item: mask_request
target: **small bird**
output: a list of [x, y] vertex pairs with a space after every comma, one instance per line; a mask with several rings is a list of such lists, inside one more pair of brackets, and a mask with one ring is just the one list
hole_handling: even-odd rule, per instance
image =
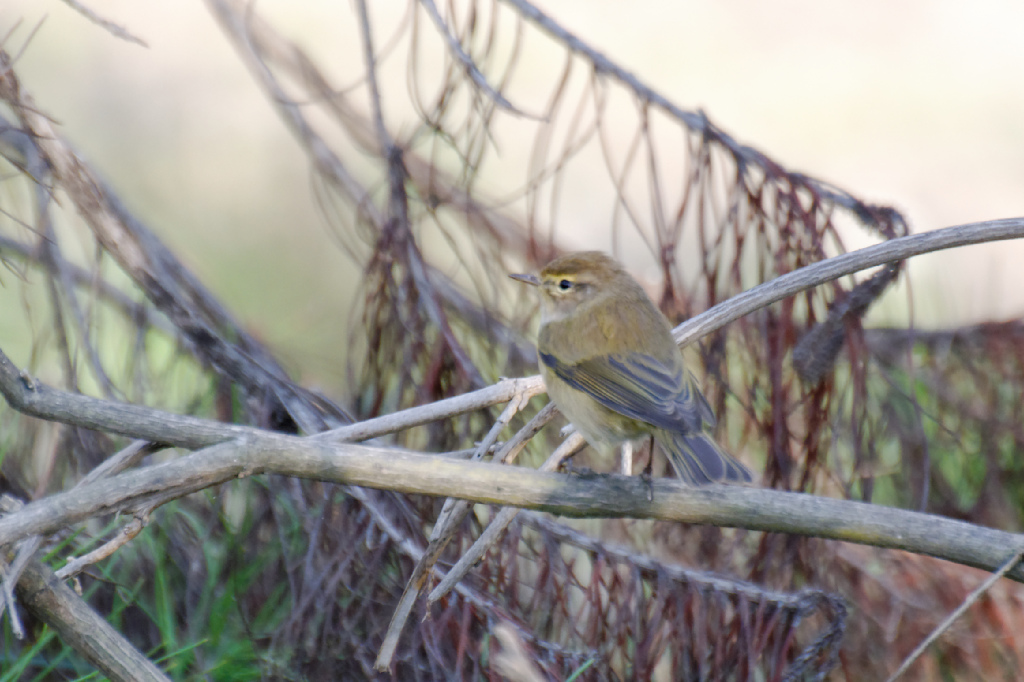
[[658, 441], [680, 478], [693, 486], [719, 481], [749, 482], [752, 476], [745, 466], [724, 452], [703, 431], [703, 426], [716, 423], [711, 408], [683, 364], [682, 354], [672, 337], [671, 326], [639, 284], [614, 259], [600, 252], [583, 252], [564, 255], [549, 263], [538, 276], [513, 273], [512, 278], [539, 287], [542, 294], [542, 315], [538, 341], [539, 364], [550, 398], [590, 444], [605, 452], [647, 436]]

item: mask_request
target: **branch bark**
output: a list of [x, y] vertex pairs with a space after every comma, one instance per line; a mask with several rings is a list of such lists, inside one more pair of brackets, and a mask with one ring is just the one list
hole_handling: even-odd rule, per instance
[[62, 640], [77, 651], [98, 669], [114, 680], [130, 680], [140, 682], [169, 682], [169, 678], [154, 664], [133, 647], [108, 623], [100, 616], [46, 566], [37, 560], [31, 560], [16, 587], [19, 600], [34, 615], [54, 628]]
[[[916, 552], [993, 572], [1024, 545], [1024, 536], [937, 516], [865, 503], [763, 489], [714, 485], [694, 489], [674, 480], [658, 479], [649, 484], [638, 477], [615, 475], [567, 475], [488, 463], [479, 463], [397, 449], [353, 444], [325, 445], [298, 437], [267, 433], [227, 442], [176, 459], [129, 472], [39, 500], [0, 519], [0, 546], [34, 534], [47, 534], [98, 515], [153, 506], [237, 478], [268, 473], [416, 494], [462, 498], [473, 502], [528, 508], [563, 516], [654, 518], [692, 524], [712, 525], [811, 536]], [[1007, 576], [1024, 583], [1024, 568], [1015, 567]], [[648, 490], [653, 488], [653, 501], [648, 499]]]

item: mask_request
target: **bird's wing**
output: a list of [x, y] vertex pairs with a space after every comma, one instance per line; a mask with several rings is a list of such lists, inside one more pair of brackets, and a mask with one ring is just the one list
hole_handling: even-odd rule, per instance
[[636, 353], [601, 356], [573, 364], [559, 362], [554, 356], [541, 352], [541, 360], [553, 373], [574, 388], [585, 393], [607, 408], [624, 415], [672, 431], [699, 431], [703, 422], [714, 423], [711, 411], [704, 398], [694, 386], [689, 375], [680, 364], [670, 367], [649, 356]]

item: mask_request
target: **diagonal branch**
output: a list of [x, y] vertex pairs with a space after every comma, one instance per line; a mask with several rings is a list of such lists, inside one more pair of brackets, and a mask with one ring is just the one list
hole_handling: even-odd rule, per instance
[[996, 571], [984, 581], [952, 612], [937, 626], [903, 662], [897, 670], [885, 682], [895, 682], [924, 652], [930, 645], [952, 626], [957, 619], [1001, 578], [1018, 565], [1024, 556], [1024, 548], [1020, 548]]
[[419, 0], [443, 37], [450, 51], [457, 60], [461, 64], [472, 81], [487, 97], [503, 108], [519, 115], [526, 116], [527, 114], [518, 109], [497, 90], [490, 85], [475, 63], [472, 57], [466, 53], [459, 41], [445, 22], [433, 0]]

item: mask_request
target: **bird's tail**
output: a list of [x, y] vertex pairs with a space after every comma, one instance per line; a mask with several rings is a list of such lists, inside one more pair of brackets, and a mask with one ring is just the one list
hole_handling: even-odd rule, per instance
[[689, 433], [685, 434], [660, 430], [655, 436], [679, 477], [690, 485], [701, 485], [721, 481], [747, 483], [753, 480], [750, 471], [741, 463], [718, 447], [712, 439], [702, 432]]

